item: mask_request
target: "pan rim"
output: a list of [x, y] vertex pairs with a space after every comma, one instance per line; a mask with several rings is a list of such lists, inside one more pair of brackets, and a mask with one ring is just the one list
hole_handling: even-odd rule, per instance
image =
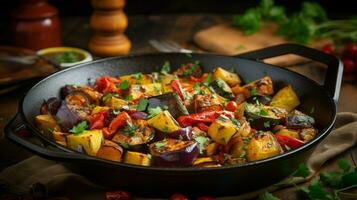
[[54, 141], [49, 139], [39, 132], [37, 128], [32, 125], [25, 115], [23, 106], [26, 97], [39, 85], [55, 76], [57, 76], [68, 71], [94, 64], [119, 59], [135, 59], [135, 58], [148, 56], [149, 57], [166, 55], [179, 56], [187, 56], [187, 53], [170, 52], [168, 53], [141, 53], [124, 56], [110, 57], [84, 63], [54, 73], [39, 81], [25, 93], [19, 102], [19, 112], [26, 126], [30, 128], [37, 136], [54, 146], [68, 153], [73, 153], [80, 154], [82, 158], [77, 160], [94, 161], [110, 165], [133, 169], [144, 170], [150, 172], [190, 172], [213, 172], [236, 169], [247, 167], [254, 165], [259, 165], [277, 160], [286, 158], [309, 148], [318, 143], [330, 133], [336, 121], [336, 105], [331, 95], [324, 87], [313, 80], [303, 75], [291, 70], [267, 63], [263, 63], [253, 60], [242, 58], [238, 56], [232, 56], [202, 53], [190, 53], [191, 55], [198, 56], [202, 56], [217, 57], [222, 59], [226, 58], [233, 59], [231, 58], [244, 60], [255, 63], [259, 63], [280, 70], [286, 71], [295, 75], [313, 84], [322, 90], [328, 98], [327, 101], [331, 107], [332, 117], [327, 126], [322, 128], [320, 134], [312, 140], [305, 144], [299, 148], [275, 156], [260, 160], [249, 162], [242, 164], [235, 164], [213, 168], [195, 167], [165, 167], [143, 166], [129, 164], [107, 160], [77, 152], [58, 144]]

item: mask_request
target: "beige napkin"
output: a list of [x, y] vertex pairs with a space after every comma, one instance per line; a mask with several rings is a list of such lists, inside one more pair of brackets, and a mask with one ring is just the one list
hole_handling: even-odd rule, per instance
[[[28, 192], [31, 185], [38, 182], [44, 184], [47, 188], [49, 195], [64, 196], [71, 199], [86, 200], [103, 199], [105, 190], [106, 189], [91, 182], [85, 178], [73, 172], [65, 165], [56, 162], [43, 159], [37, 156], [33, 156], [13, 166], [7, 168], [0, 173], [0, 185], [9, 192], [17, 194], [23, 194]], [[357, 114], [347, 112], [338, 114], [335, 128], [316, 148], [312, 155], [307, 162], [308, 167], [312, 173], [310, 177], [315, 175], [326, 162], [332, 159], [356, 145], [357, 139]], [[287, 186], [283, 180], [281, 183], [256, 191], [238, 196], [232, 197], [221, 197], [216, 199], [224, 200], [245, 199], [253, 198], [264, 191], [274, 191]], [[135, 200], [150, 200], [147, 198], [142, 198], [136, 197]], [[296, 182], [302, 182], [307, 180], [299, 179], [293, 180]]]
[[[266, 23], [259, 32], [252, 35], [247, 35], [238, 29], [233, 27], [228, 24], [220, 24], [201, 30], [194, 35], [194, 41], [197, 45], [206, 50], [212, 52], [228, 55], [237, 55], [237, 54], [262, 48], [283, 43], [291, 42], [284, 39], [285, 38], [280, 37], [275, 34], [277, 28], [276, 24]], [[299, 56], [293, 55], [284, 56], [268, 59], [268, 63], [274, 64], [280, 66], [290, 66], [299, 63], [306, 62], [307, 60]], [[321, 40], [317, 41], [314, 41], [308, 46], [319, 49], [324, 45], [333, 42], [330, 40]]]

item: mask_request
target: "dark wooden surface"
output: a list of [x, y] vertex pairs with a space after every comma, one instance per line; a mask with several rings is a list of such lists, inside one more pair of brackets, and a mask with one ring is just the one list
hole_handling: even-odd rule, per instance
[[[165, 16], [162, 15], [158, 16], [133, 16], [129, 17], [129, 26], [126, 32], [133, 44], [132, 53], [139, 53], [152, 52], [157, 51], [149, 45], [148, 40], [153, 38], [156, 39], [169, 39], [179, 43], [186, 48], [199, 49], [192, 43], [192, 38], [195, 32], [203, 28], [222, 22], [229, 20], [228, 16], [208, 15], [171, 15]], [[88, 22], [89, 18], [66, 18], [62, 19], [62, 29], [65, 45], [69, 46], [73, 46], [86, 49], [88, 41], [91, 35]], [[29, 84], [24, 87], [16, 91], [0, 96], [0, 135], [1, 137], [5, 125], [17, 111], [17, 106], [20, 99], [26, 91], [33, 84]], [[0, 141], [0, 169], [11, 164], [18, 162], [31, 154], [22, 149], [3, 138]], [[338, 107], [338, 112], [357, 112], [356, 100], [357, 98], [357, 85], [344, 82], [342, 86], [341, 95]], [[299, 72], [317, 81], [322, 81], [323, 68], [312, 66], [314, 65], [304, 65], [306, 66], [292, 67], [291, 69]]]

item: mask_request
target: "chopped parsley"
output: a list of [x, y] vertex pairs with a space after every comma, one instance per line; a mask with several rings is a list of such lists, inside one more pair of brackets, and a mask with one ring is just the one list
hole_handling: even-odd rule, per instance
[[198, 143], [200, 154], [203, 154], [203, 152], [205, 149], [205, 145], [210, 139], [207, 137], [201, 136], [199, 136], [193, 139]]
[[68, 132], [70, 132], [76, 135], [80, 134], [85, 130], [88, 128], [87, 121], [83, 121], [79, 123], [75, 126]]
[[145, 111], [147, 107], [149, 102], [148, 100], [144, 98], [140, 98], [138, 105], [136, 110], [140, 112], [143, 111]]
[[122, 81], [121, 83], [117, 84], [117, 87], [121, 89], [121, 90], [125, 90], [129, 88], [129, 82], [126, 80]]
[[244, 143], [249, 143], [251, 140], [251, 138], [243, 136], [241, 137]]
[[142, 78], [142, 73], [140, 72], [138, 73], [137, 73], [133, 75], [134, 79], [139, 80]]
[[268, 116], [269, 114], [266, 110], [262, 109], [261, 109], [259, 113], [259, 115], [264, 116]]
[[152, 108], [148, 108], [148, 110], [149, 116], [146, 118], [151, 118], [159, 114], [163, 111], [161, 107], [157, 106], [159, 107]]
[[266, 128], [270, 128], [270, 121], [265, 121], [263, 124], [264, 127]]
[[207, 77], [204, 79], [202, 83], [204, 84], [202, 85], [208, 86], [212, 81], [212, 73], [208, 73]]
[[200, 66], [200, 65], [199, 61], [194, 61], [196, 62], [192, 63], [192, 65], [184, 71], [183, 75], [186, 76], [191, 76]]
[[165, 61], [165, 62], [162, 67], [160, 72], [163, 74], [167, 74], [170, 73], [171, 69], [171, 67], [169, 61]]
[[198, 94], [200, 92], [201, 88], [199, 83], [195, 83], [193, 87], [193, 88]]
[[133, 100], [133, 96], [129, 95], [125, 97], [125, 100], [128, 101], [132, 101]]
[[238, 120], [234, 118], [232, 120], [233, 124], [237, 126], [239, 129], [241, 126], [241, 125], [239, 121], [240, 120]]
[[256, 88], [252, 88], [250, 92], [252, 96], [254, 96], [259, 95], [259, 94]]
[[164, 142], [157, 142], [155, 143], [154, 144], [155, 148], [159, 149], [159, 150], [165, 147], [166, 145], [166, 143]]
[[125, 143], [120, 143], [121, 146], [126, 149], [129, 149], [130, 145], [129, 147], [129, 144]]
[[105, 102], [106, 102], [112, 98], [113, 97], [119, 97], [119, 94], [115, 93], [110, 93], [106, 94], [106, 95], [102, 97], [102, 101]]
[[134, 125], [130, 122], [128, 121], [126, 126], [124, 128], [125, 133], [129, 135], [129, 136], [133, 136], [135, 132], [138, 128], [138, 127]]

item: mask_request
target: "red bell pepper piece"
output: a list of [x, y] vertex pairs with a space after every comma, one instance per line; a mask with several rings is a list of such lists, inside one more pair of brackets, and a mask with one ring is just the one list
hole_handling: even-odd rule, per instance
[[108, 114], [108, 110], [104, 111], [102, 111], [98, 113], [91, 115], [88, 120], [89, 120], [89, 126], [90, 130], [95, 129], [100, 129], [104, 128], [105, 124], [105, 118], [106, 118]]
[[300, 140], [293, 137], [292, 137], [285, 135], [279, 134], [275, 134], [275, 136], [279, 144], [283, 147], [288, 146], [290, 148], [294, 149], [298, 148], [304, 144], [304, 142]]
[[193, 76], [190, 76], [190, 80], [193, 82], [197, 83], [201, 83], [208, 77], [208, 73], [204, 73], [200, 78], [197, 78]]
[[234, 113], [229, 111], [207, 111], [209, 112], [204, 112], [192, 114], [185, 116], [180, 116], [177, 120], [180, 124], [180, 125], [184, 127], [188, 126], [202, 122], [212, 122], [218, 117], [221, 115], [224, 115], [228, 117], [229, 118], [234, 118]]
[[174, 80], [171, 82], [171, 86], [173, 90], [173, 91], [177, 93], [181, 99], [181, 100], [185, 100], [183, 91], [181, 85], [178, 80]]
[[111, 123], [110, 123], [108, 128], [103, 128], [103, 133], [105, 138], [109, 138], [120, 128], [126, 125], [129, 120], [131, 120], [131, 119], [127, 112], [123, 111], [113, 119]]
[[106, 76], [105, 76], [98, 78], [96, 81], [96, 89], [100, 92], [105, 94], [108, 93], [118, 93], [120, 91], [116, 86], [116, 84], [120, 83], [121, 81], [115, 78]]
[[202, 123], [198, 123], [197, 125], [199, 129], [203, 131], [207, 131], [209, 127], [210, 126], [208, 126], [204, 123], [200, 122]]

